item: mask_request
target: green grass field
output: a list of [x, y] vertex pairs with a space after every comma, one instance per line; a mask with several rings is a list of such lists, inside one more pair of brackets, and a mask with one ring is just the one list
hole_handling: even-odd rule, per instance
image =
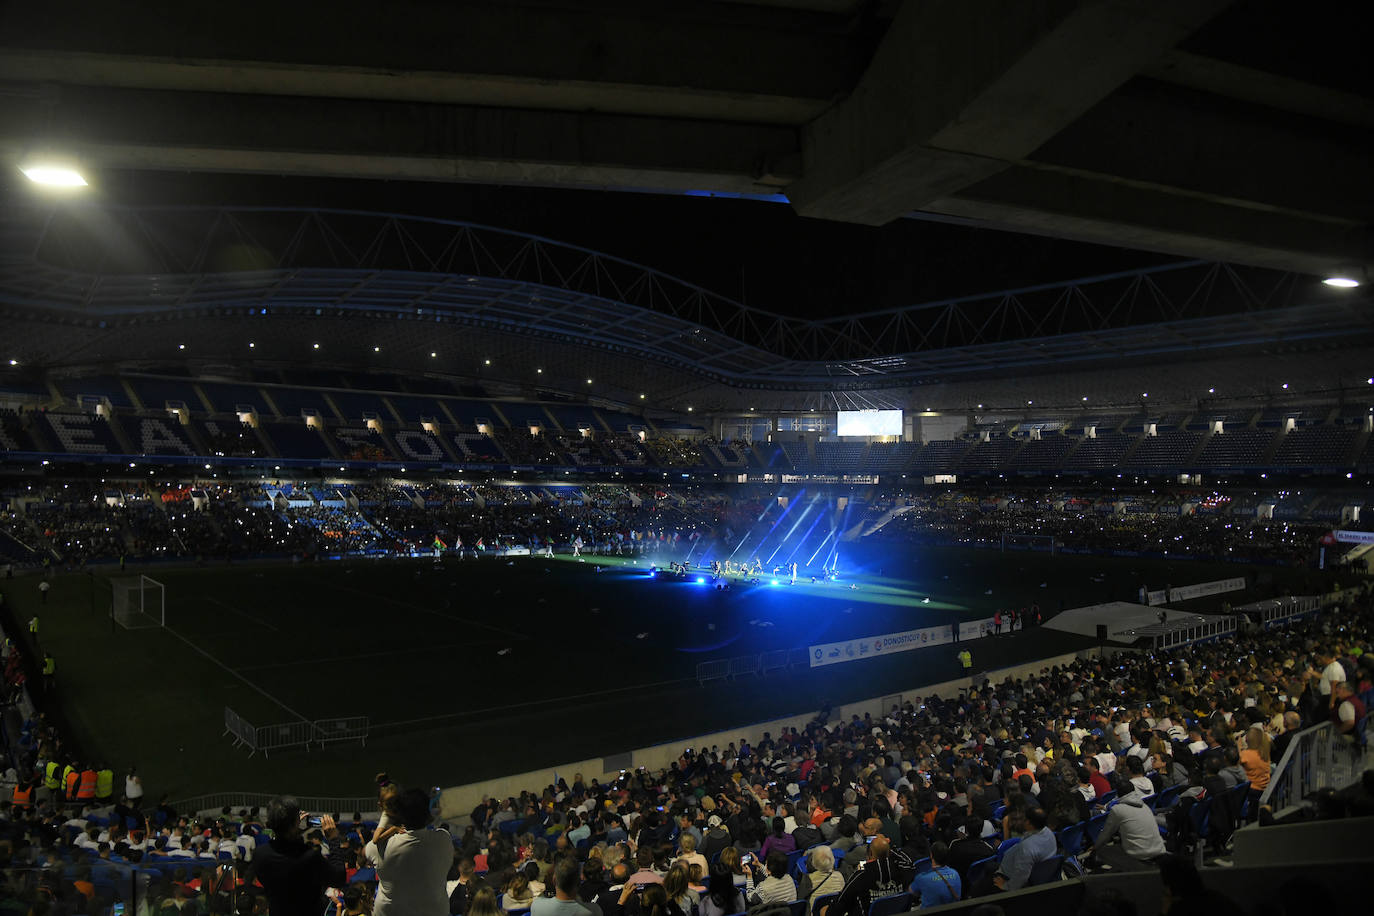
[[[119, 768], [137, 761], [152, 795], [236, 790], [346, 796], [368, 794], [371, 773], [384, 768], [405, 781], [450, 785], [629, 749], [815, 708], [822, 699], [846, 702], [955, 676], [953, 649], [931, 649], [768, 679], [745, 688], [695, 685], [695, 666], [700, 661], [986, 617], [997, 607], [1038, 601], [1047, 616], [1064, 607], [1133, 599], [1140, 585], [1180, 584], [1249, 573], [1263, 577], [1263, 588], [1311, 589], [1307, 574], [1208, 564], [888, 547], [866, 552], [858, 591], [834, 583], [741, 587], [723, 593], [692, 582], [650, 580], [645, 564], [608, 560], [487, 559], [461, 562], [393, 561], [144, 570], [166, 585], [168, 628], [125, 630], [108, 619], [109, 584], [85, 574], [57, 575], [47, 605], [41, 605], [34, 578], [2, 583], [15, 620], [39, 614], [43, 644], [58, 660], [58, 699], [78, 743]], [[225, 705], [258, 726], [308, 719], [367, 715], [374, 731], [367, 743], [249, 757], [222, 735]], [[1015, 638], [974, 644], [982, 668], [1078, 649], [1085, 641], [1052, 631], [1031, 631]]]

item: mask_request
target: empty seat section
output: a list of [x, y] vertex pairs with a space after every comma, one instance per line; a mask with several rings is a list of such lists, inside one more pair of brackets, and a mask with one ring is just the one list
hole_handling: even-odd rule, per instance
[[913, 442], [874, 442], [870, 449], [867, 464], [872, 470], [880, 474], [899, 474], [904, 472], [910, 461], [916, 446]]
[[386, 398], [395, 408], [404, 423], [411, 424], [419, 424], [423, 418], [428, 417], [443, 425], [449, 425], [451, 422], [436, 399], [423, 396], [411, 395], [388, 394]]
[[73, 454], [98, 455], [121, 454], [125, 451], [119, 444], [108, 424], [104, 419], [92, 413], [50, 411], [39, 415], [41, 424], [47, 427], [44, 432], [57, 450]]
[[1261, 463], [1263, 452], [1276, 436], [1273, 429], [1238, 429], [1213, 435], [1204, 446], [1196, 463], [1199, 467], [1258, 467]]
[[916, 456], [913, 466], [913, 472], [923, 474], [932, 474], [953, 473], [957, 468], [960, 456], [971, 447], [967, 440], [940, 440], [926, 443]]
[[274, 445], [282, 458], [295, 459], [315, 459], [332, 457], [324, 439], [317, 430], [305, 426], [304, 421], [263, 422], [262, 427]]
[[811, 472], [811, 466], [806, 442], [788, 441], [780, 443], [788, 461], [795, 470], [806, 472]]
[[867, 449], [867, 444], [863, 442], [817, 442], [816, 463], [822, 473], [845, 474], [855, 474], [867, 472], [862, 460]]
[[233, 418], [228, 419], [192, 420], [192, 425], [196, 426], [207, 448], [212, 455], [228, 457], [255, 457], [265, 454], [265, 450], [260, 439], [255, 430]]
[[1084, 439], [1080, 447], [1067, 457], [1062, 466], [1067, 470], [1097, 470], [1115, 467], [1136, 437], [1118, 433], [1099, 433], [1096, 438]]
[[778, 443], [768, 442], [755, 442], [751, 450], [750, 467], [759, 470], [770, 470], [775, 471], [786, 470], [790, 468], [790, 464], [784, 451]]
[[80, 398], [106, 397], [113, 406], [129, 408], [133, 406], [119, 378], [109, 376], [87, 376], [82, 377], [58, 379], [54, 382], [61, 393], [74, 402], [79, 402]]
[[1203, 435], [1197, 432], [1176, 430], [1145, 438], [1132, 454], [1121, 463], [1123, 467], [1142, 470], [1175, 470], [1184, 467]]
[[160, 415], [149, 413], [138, 417], [120, 417], [119, 422], [137, 454], [193, 457], [199, 453], [179, 419], [165, 413]]
[[1006, 467], [1008, 461], [1024, 444], [1024, 440], [1001, 436], [997, 436], [985, 441], [976, 441], [973, 446], [960, 460], [959, 471], [966, 473], [982, 473], [999, 471]]
[[283, 387], [274, 387], [265, 391], [275, 404], [281, 417], [293, 420], [302, 416], [304, 411], [311, 411], [325, 418], [331, 418], [333, 414], [322, 394], [318, 391], [312, 389]]
[[189, 379], [169, 379], [129, 376], [127, 379], [144, 408], [156, 410], [165, 409], [168, 401], [180, 401], [193, 411], [203, 411], [204, 407], [194, 388], [194, 383]]
[[444, 404], [457, 422], [466, 429], [475, 429], [479, 420], [499, 425], [501, 421], [498, 414], [489, 402], [482, 401], [444, 398]]
[[258, 386], [235, 383], [206, 381], [199, 383], [202, 391], [204, 391], [217, 413], [231, 413], [240, 405], [252, 406], [261, 414], [269, 414], [270, 410]]
[[491, 437], [471, 431], [461, 431], [447, 434], [447, 440], [453, 447], [461, 461], [485, 464], [505, 464], [508, 460], [498, 444]]
[[375, 415], [385, 421], [391, 418], [381, 395], [368, 392], [354, 392], [330, 391], [329, 396], [345, 420], [360, 421], [367, 415]]
[[580, 405], [548, 405], [548, 410], [565, 432], [576, 436], [579, 429], [587, 428], [599, 431], [604, 429], [595, 416], [595, 412], [591, 407]]
[[1338, 467], [1346, 465], [1357, 434], [1356, 428], [1348, 426], [1313, 426], [1295, 428], [1284, 436], [1271, 464], [1294, 467]]
[[1017, 453], [1013, 462], [1009, 465], [1009, 469], [1015, 471], [1047, 471], [1057, 469], [1070, 449], [1081, 440], [1077, 438], [1059, 434], [1048, 434], [1037, 440], [1029, 440], [1021, 451]]

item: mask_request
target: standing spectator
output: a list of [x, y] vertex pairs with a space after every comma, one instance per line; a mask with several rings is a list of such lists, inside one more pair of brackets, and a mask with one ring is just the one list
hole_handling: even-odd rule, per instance
[[137, 766], [131, 766], [126, 776], [125, 796], [128, 800], [130, 806], [135, 809], [140, 808], [144, 792], [141, 779], [137, 774]]
[[[269, 902], [269, 909], [274, 912], [307, 914], [323, 912], [326, 903], [325, 888], [341, 888], [347, 883], [342, 858], [342, 850], [336, 842], [327, 861], [318, 847], [306, 843], [302, 834], [303, 816], [295, 797], [283, 796], [273, 800], [268, 807], [266, 823], [274, 838], [258, 849], [251, 867], [249, 882], [254, 879], [262, 884]], [[336, 840], [338, 835], [333, 819], [326, 815], [321, 818], [320, 826], [327, 839]]]
[[453, 857], [452, 838], [446, 829], [428, 830], [430, 815], [429, 795], [423, 789], [411, 788], [389, 796], [383, 818], [373, 839], [366, 847], [367, 856], [377, 870], [379, 885], [372, 916], [384, 916], [388, 914], [446, 916], [449, 912], [446, 879]]

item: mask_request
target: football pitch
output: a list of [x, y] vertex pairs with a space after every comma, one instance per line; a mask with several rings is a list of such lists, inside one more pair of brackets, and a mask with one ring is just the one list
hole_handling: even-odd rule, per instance
[[[140, 569], [165, 585], [167, 626], [127, 630], [111, 621], [106, 573], [57, 575], [47, 602], [40, 602], [37, 577], [0, 582], [15, 621], [40, 616], [42, 646], [58, 660], [57, 703], [79, 746], [119, 768], [137, 762], [150, 795], [182, 797], [215, 790], [340, 796], [368, 795], [372, 773], [384, 768], [404, 782], [452, 785], [641, 747], [950, 679], [958, 674], [954, 647], [943, 646], [736, 684], [696, 685], [698, 662], [987, 617], [997, 608], [1039, 603], [1046, 617], [1068, 608], [1114, 600], [1133, 601], [1140, 586], [1161, 587], [1247, 574], [1263, 589], [1313, 590], [1315, 573], [1192, 562], [1097, 558], [965, 549], [880, 546], [854, 550], [856, 561], [839, 582], [738, 584], [724, 592], [697, 578], [650, 577], [648, 561], [616, 558], [507, 558], [365, 561]], [[255, 726], [366, 715], [372, 728], [365, 747], [356, 742], [252, 756], [223, 735], [226, 705]], [[984, 670], [1081, 648], [1091, 640], [1034, 628], [1013, 638], [972, 642], [977, 669]], [[1220, 606], [1220, 598], [1188, 605], [1199, 612]]]

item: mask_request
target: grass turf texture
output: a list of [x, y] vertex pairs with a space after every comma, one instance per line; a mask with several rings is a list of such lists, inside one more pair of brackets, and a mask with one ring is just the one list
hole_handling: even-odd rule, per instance
[[[982, 618], [998, 608], [1038, 601], [1047, 617], [1064, 607], [1135, 598], [1139, 585], [1185, 584], [1247, 573], [1300, 593], [1318, 587], [1314, 573], [1196, 563], [888, 546], [866, 549], [856, 591], [841, 583], [737, 585], [724, 593], [693, 581], [649, 579], [647, 563], [608, 558], [489, 558], [459, 562], [399, 561], [147, 570], [166, 586], [168, 629], [123, 630], [108, 619], [109, 584], [85, 574], [59, 575], [46, 605], [40, 604], [36, 577], [1, 582], [16, 622], [40, 615], [42, 644], [58, 661], [57, 699], [79, 746], [119, 767], [137, 762], [151, 796], [236, 790], [346, 796], [368, 794], [371, 774], [382, 768], [404, 782], [451, 785], [603, 755], [814, 709], [824, 701], [843, 703], [958, 677], [955, 647], [948, 645], [732, 685], [696, 686], [695, 666], [700, 661]], [[368, 715], [374, 732], [367, 742], [249, 757], [221, 735], [226, 704], [256, 726], [338, 716]], [[970, 643], [978, 671], [1087, 647], [1092, 640], [1034, 628], [1013, 638]], [[1219, 608], [1219, 598], [1189, 602], [1194, 611]]]

